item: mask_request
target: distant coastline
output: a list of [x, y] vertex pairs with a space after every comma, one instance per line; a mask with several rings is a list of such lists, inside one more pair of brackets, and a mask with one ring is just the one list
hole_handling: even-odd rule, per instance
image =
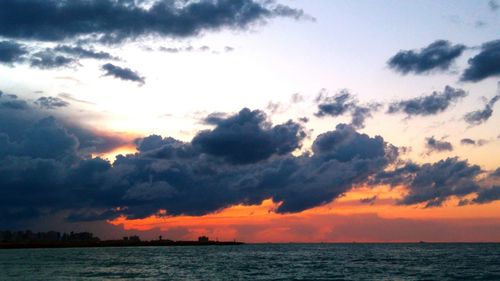
[[45, 232], [36, 232], [28, 231], [0, 231], [0, 249], [46, 248], [78, 248], [101, 247], [137, 247], [160, 246], [202, 246], [241, 245], [245, 243], [234, 241], [212, 241], [206, 236], [200, 236], [197, 241], [175, 241], [168, 239], [164, 239], [160, 235], [157, 240], [143, 241], [137, 235], [125, 237], [121, 240], [102, 240], [95, 236], [89, 232], [73, 233], [61, 233], [53, 231]]
[[193, 241], [170, 241], [166, 240], [160, 241], [161, 240], [147, 241], [137, 241], [109, 240], [107, 241], [93, 241], [71, 242], [65, 242], [61, 241], [55, 242], [12, 242], [0, 243], [0, 249], [15, 249], [38, 248], [78, 248], [101, 247], [137, 247], [160, 246], [209, 246], [238, 245], [244, 244], [243, 242], [231, 241], [209, 241], [205, 242]]

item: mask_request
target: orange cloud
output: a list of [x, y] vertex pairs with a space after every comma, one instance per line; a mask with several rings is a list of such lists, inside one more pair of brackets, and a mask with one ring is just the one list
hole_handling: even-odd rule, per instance
[[[413, 242], [422, 240], [431, 241], [500, 241], [500, 202], [484, 205], [456, 206], [457, 201], [452, 200], [443, 207], [425, 209], [420, 206], [400, 206], [394, 204], [404, 191], [404, 189], [391, 189], [382, 187], [373, 189], [367, 188], [356, 188], [340, 199], [332, 203], [295, 214], [277, 214], [272, 211], [280, 205], [269, 199], [256, 206], [237, 205], [224, 209], [219, 212], [198, 217], [194, 216], [153, 216], [145, 219], [129, 220], [122, 217], [109, 222], [117, 226], [121, 225], [124, 229], [146, 231], [157, 229], [164, 233], [164, 237], [176, 240], [196, 239], [199, 235], [209, 235], [212, 239], [227, 240], [237, 240], [249, 242], [349, 242], [353, 241], [364, 242]], [[360, 199], [377, 196], [373, 204], [363, 204]]]

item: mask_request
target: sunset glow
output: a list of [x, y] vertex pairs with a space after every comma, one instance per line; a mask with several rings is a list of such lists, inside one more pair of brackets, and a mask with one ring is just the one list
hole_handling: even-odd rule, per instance
[[205, 235], [213, 239], [249, 242], [337, 242], [500, 241], [500, 37], [500, 5], [494, 1], [441, 1], [259, 0], [73, 0], [5, 0], [0, 6], [0, 229], [42, 231], [79, 229], [110, 240], [136, 235], [150, 239], [194, 240]]
[[[144, 219], [130, 220], [123, 217], [110, 221], [112, 225], [123, 226], [126, 230], [146, 231], [158, 229], [162, 232], [170, 234], [170, 239], [183, 240], [195, 239], [199, 236], [207, 234], [222, 240], [243, 240], [257, 243], [294, 241], [299, 242], [385, 242], [389, 241], [404, 242], [415, 242], [423, 234], [430, 238], [433, 237], [432, 223], [464, 232], [451, 240], [444, 235], [439, 237], [435, 241], [485, 241], [484, 237], [475, 232], [470, 233], [465, 230], [471, 227], [479, 228], [478, 233], [486, 228], [489, 232], [487, 237], [492, 241], [497, 241], [500, 230], [497, 226], [500, 221], [500, 203], [473, 206], [466, 208], [456, 206], [458, 200], [450, 200], [445, 206], [438, 209], [425, 209], [421, 206], [393, 206], [402, 190], [389, 190], [385, 188], [358, 188], [348, 193], [336, 202], [295, 214], [277, 214], [273, 212], [279, 204], [269, 199], [256, 206], [233, 206], [212, 214], [201, 216], [154, 216]], [[413, 233], [408, 229], [399, 229], [393, 225], [398, 223], [416, 227], [430, 221], [428, 228]], [[350, 236], [336, 232], [336, 227], [349, 228], [350, 223], [359, 224]], [[378, 197], [372, 204], [362, 203], [361, 199], [370, 198], [374, 196]], [[385, 226], [387, 231], [395, 232], [385, 238], [382, 230]], [[373, 224], [380, 225], [381, 229], [374, 231]], [[372, 232], [369, 236], [363, 238], [364, 232]], [[395, 241], [393, 237], [402, 237]]]

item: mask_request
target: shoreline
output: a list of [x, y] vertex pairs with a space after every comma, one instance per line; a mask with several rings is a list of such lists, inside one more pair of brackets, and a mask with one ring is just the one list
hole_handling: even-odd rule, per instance
[[117, 241], [110, 240], [112, 241], [100, 241], [78, 242], [34, 242], [4, 243], [0, 243], [0, 249], [23, 249], [46, 248], [83, 248], [116, 247], [141, 247], [164, 246], [166, 247], [171, 246], [216, 246], [239, 245], [246, 244], [242, 242], [230, 241], [225, 242], [213, 241], [204, 242], [192, 241], [145, 241], [135, 242], [116, 240]]
[[249, 245], [312, 245], [316, 244], [319, 245], [323, 244], [340, 245], [395, 245], [429, 245], [474, 244], [500, 244], [500, 242], [415, 242], [334, 242], [300, 243], [294, 242], [272, 243], [247, 243], [235, 241], [210, 241], [206, 242], [190, 241], [153, 241], [127, 242], [119, 240], [110, 240], [106, 241], [74, 242], [33, 242], [11, 243], [0, 243], [0, 250], [5, 249], [34, 249], [67, 248], [95, 248], [118, 247], [152, 247], [191, 246], [226, 246]]

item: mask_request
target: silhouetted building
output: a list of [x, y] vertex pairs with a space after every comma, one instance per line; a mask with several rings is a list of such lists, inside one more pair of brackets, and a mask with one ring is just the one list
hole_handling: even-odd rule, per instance
[[202, 236], [198, 237], [198, 242], [201, 243], [205, 243], [209, 242], [209, 238], [206, 236]]
[[76, 233], [72, 232], [69, 234], [65, 233], [61, 235], [61, 233], [54, 231], [45, 232], [41, 232], [35, 233], [29, 230], [24, 231], [0, 231], [0, 242], [48, 242], [65, 241], [69, 242], [90, 241], [99, 241], [99, 237], [94, 237], [92, 233], [86, 232]]
[[141, 241], [139, 236], [135, 235], [134, 236], [124, 237], [123, 238], [124, 241], [135, 242], [139, 242]]
[[141, 241], [139, 236], [135, 235], [134, 236], [130, 236], [129, 239], [130, 241], [135, 242], [139, 242]]

